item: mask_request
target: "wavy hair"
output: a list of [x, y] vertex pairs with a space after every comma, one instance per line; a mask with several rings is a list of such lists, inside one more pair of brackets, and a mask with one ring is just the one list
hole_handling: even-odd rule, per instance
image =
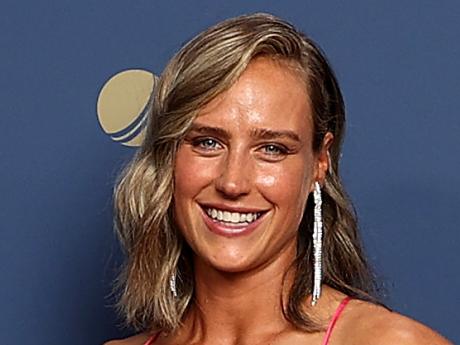
[[[231, 87], [255, 56], [264, 56], [286, 63], [287, 68], [294, 68], [304, 79], [313, 111], [314, 136], [313, 150], [318, 152], [327, 131], [335, 136], [330, 151], [330, 165], [323, 190], [323, 206], [324, 246], [323, 265], [324, 283], [352, 297], [376, 302], [374, 278], [364, 255], [358, 231], [356, 216], [339, 177], [339, 160], [345, 120], [344, 102], [338, 83], [330, 66], [320, 48], [309, 38], [285, 21], [268, 14], [252, 14], [225, 20], [199, 34], [183, 47], [171, 60], [158, 80], [152, 96], [145, 140], [130, 163], [125, 167], [118, 180], [114, 191], [115, 225], [127, 259], [118, 280], [119, 295], [118, 306], [128, 325], [138, 330], [156, 330], [171, 331], [178, 327], [193, 301], [194, 291], [194, 276], [191, 250], [176, 227], [173, 215], [174, 163], [177, 149], [200, 109], [215, 97]], [[299, 230], [297, 256], [293, 267], [295, 275], [286, 304], [282, 300], [284, 316], [294, 325], [307, 331], [322, 329], [305, 308], [305, 298], [312, 290], [313, 252], [311, 239], [313, 224], [313, 202], [309, 196]], [[174, 273], [177, 277], [177, 298], [169, 290], [169, 280]]]

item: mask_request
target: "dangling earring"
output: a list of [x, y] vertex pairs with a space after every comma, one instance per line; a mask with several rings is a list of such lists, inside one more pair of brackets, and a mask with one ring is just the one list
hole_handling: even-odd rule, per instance
[[321, 293], [322, 267], [322, 208], [321, 210], [322, 204], [321, 188], [319, 183], [315, 181], [315, 188], [313, 193], [314, 201], [314, 214], [313, 237], [314, 267], [313, 289], [312, 300], [313, 307], [317, 302], [320, 297]]
[[169, 283], [170, 290], [175, 298], [176, 296], [177, 298], [176, 281], [176, 275], [177, 274], [173, 273], [170, 278]]

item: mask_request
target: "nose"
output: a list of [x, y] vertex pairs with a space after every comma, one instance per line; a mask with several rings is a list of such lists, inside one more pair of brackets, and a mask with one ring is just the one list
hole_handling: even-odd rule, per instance
[[220, 173], [215, 182], [216, 190], [226, 198], [235, 199], [248, 194], [251, 189], [251, 172], [250, 163], [245, 152], [230, 151], [222, 164]]

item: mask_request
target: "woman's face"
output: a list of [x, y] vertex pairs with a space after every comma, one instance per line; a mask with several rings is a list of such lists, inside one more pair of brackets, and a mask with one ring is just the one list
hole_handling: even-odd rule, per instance
[[238, 272], [256, 268], [284, 256], [295, 257], [296, 236], [308, 195], [313, 189], [315, 181], [322, 180], [327, 169], [327, 142], [320, 152], [315, 154], [312, 149], [312, 113], [303, 81], [282, 63], [265, 58], [257, 58], [251, 62], [245, 71], [233, 86], [202, 109], [177, 153], [175, 167], [174, 211], [177, 225], [196, 255], [196, 259], [221, 271]]

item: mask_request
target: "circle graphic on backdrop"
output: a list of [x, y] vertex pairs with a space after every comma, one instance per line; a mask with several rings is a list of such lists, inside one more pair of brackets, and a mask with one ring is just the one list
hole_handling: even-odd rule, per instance
[[145, 134], [145, 127], [148, 113], [151, 102], [152, 93], [158, 78], [151, 72], [139, 69], [133, 69], [129, 70], [125, 70], [112, 76], [104, 85], [99, 94], [97, 102], [97, 113], [99, 122], [104, 132], [110, 136], [114, 141], [126, 146], [136, 147], [141, 145]]

